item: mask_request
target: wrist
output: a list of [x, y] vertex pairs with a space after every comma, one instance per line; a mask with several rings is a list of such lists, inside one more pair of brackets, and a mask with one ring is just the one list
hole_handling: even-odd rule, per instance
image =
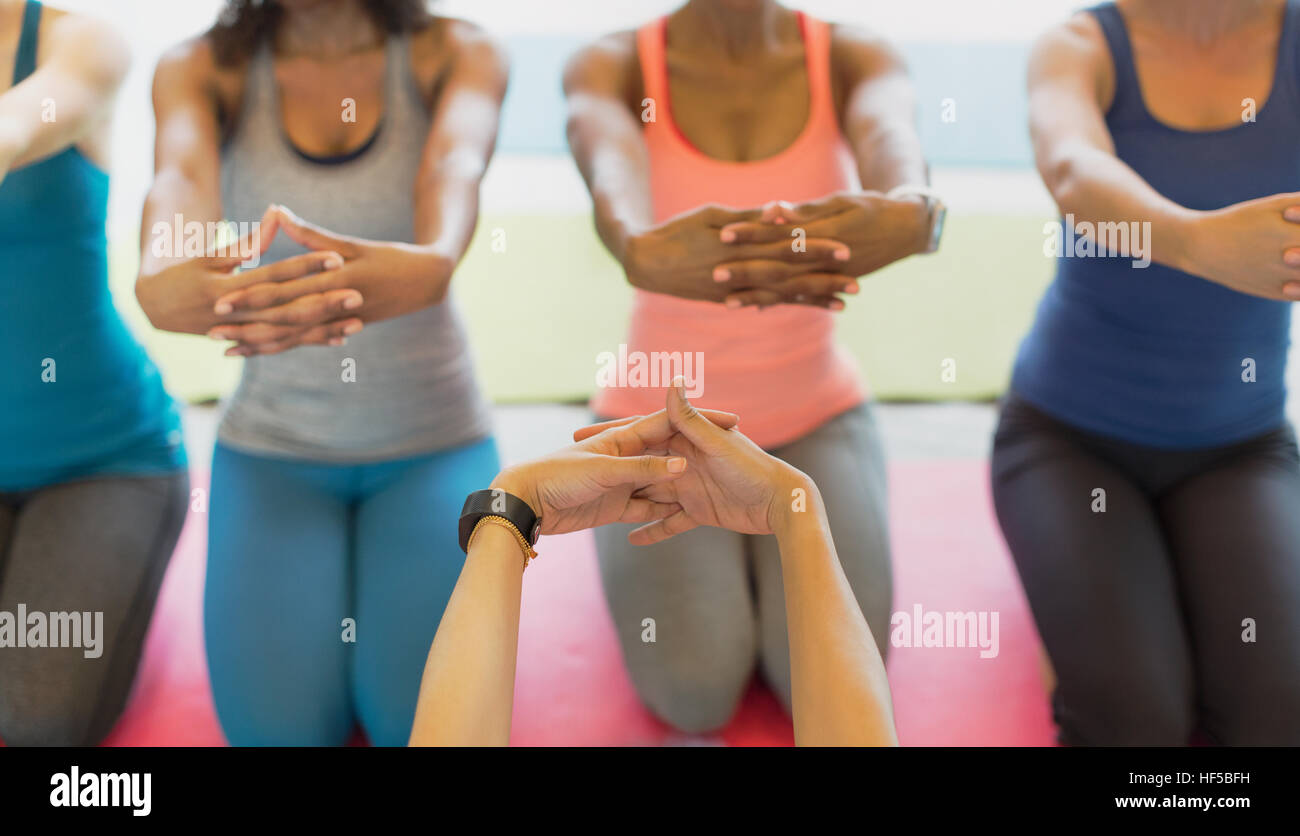
[[618, 259], [630, 285], [640, 288], [642, 275], [642, 232], [626, 227], [622, 227], [619, 233], [619, 246]]
[[512, 466], [501, 471], [492, 481], [488, 487], [492, 490], [501, 490], [526, 502], [536, 516], [541, 516], [541, 507], [533, 481], [528, 475], [525, 468], [521, 466]]
[[22, 152], [26, 144], [12, 131], [0, 126], [0, 172], [6, 172]]
[[1160, 229], [1149, 237], [1164, 242], [1158, 253], [1154, 251], [1154, 240], [1147, 241], [1148, 255], [1153, 260], [1181, 271], [1195, 275], [1201, 275], [1198, 269], [1195, 244], [1201, 234], [1204, 222], [1211, 213], [1175, 206], [1170, 209], [1165, 218], [1160, 221]]
[[399, 244], [399, 248], [407, 251], [417, 259], [416, 273], [425, 288], [424, 300], [427, 306], [437, 305], [445, 299], [451, 276], [457, 264], [457, 258], [438, 244], [432, 244], [413, 247]]
[[906, 214], [904, 228], [909, 230], [907, 252], [907, 256], [929, 252], [933, 218], [933, 209], [930, 201], [919, 195], [908, 195], [898, 198], [903, 203]]
[[941, 205], [930, 186], [912, 186], [904, 184], [891, 189], [884, 197], [889, 200], [898, 214], [898, 228], [903, 231], [900, 236], [904, 251], [903, 257], [931, 252], [932, 237], [935, 232], [936, 215]]
[[812, 478], [790, 466], [779, 480], [769, 512], [769, 526], [779, 541], [787, 539], [808, 526], [820, 526], [823, 506], [819, 490]]

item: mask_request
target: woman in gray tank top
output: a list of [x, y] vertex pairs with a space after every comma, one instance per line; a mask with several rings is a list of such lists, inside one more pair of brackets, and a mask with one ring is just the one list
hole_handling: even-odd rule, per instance
[[[334, 745], [346, 742], [358, 722], [377, 745], [403, 745], [410, 731], [424, 657], [462, 564], [454, 525], [465, 494], [487, 484], [499, 468], [487, 407], [476, 385], [464, 327], [448, 292], [451, 273], [474, 233], [479, 183], [494, 146], [507, 72], [502, 51], [470, 23], [427, 15], [420, 0], [229, 1], [216, 26], [162, 58], [156, 73], [157, 173], [145, 210], [140, 299], [156, 326], [234, 341], [228, 353], [247, 356], [242, 379], [221, 420], [213, 466], [205, 608], [206, 643], [215, 702], [223, 730], [231, 744]], [[190, 259], [166, 246], [168, 235], [222, 219], [249, 225], [237, 251]]]

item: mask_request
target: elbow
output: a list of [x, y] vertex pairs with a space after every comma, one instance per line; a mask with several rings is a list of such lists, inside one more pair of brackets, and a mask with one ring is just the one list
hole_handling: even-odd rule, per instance
[[1041, 178], [1061, 213], [1066, 214], [1076, 206], [1082, 189], [1080, 166], [1075, 156], [1067, 154], [1040, 163], [1039, 168]]
[[153, 327], [159, 330], [170, 330], [161, 306], [159, 305], [155, 288], [154, 278], [146, 275], [142, 272], [137, 278], [134, 285], [135, 297], [140, 308]]

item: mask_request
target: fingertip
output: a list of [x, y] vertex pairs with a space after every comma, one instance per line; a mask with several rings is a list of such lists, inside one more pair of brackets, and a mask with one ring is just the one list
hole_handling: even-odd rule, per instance
[[336, 253], [330, 252], [325, 257], [323, 263], [324, 270], [335, 270], [341, 268], [345, 262], [342, 256]]
[[718, 267], [712, 272], [712, 277], [715, 282], [727, 282], [731, 277], [731, 272], [726, 268]]
[[233, 310], [233, 306], [229, 301], [223, 300], [218, 300], [213, 309], [216, 315], [225, 315], [231, 313]]
[[724, 243], [733, 243], [736, 239], [736, 234], [734, 230], [727, 228], [723, 228], [720, 233], [720, 240]]
[[743, 301], [737, 297], [727, 297], [724, 303], [725, 307], [735, 310], [743, 306]]
[[682, 457], [669, 457], [666, 462], [666, 466], [669, 473], [678, 474], [684, 472], [687, 467], [687, 460]]
[[848, 261], [850, 257], [850, 250], [846, 247], [842, 247], [835, 250], [833, 256], [835, 260], [843, 262]]

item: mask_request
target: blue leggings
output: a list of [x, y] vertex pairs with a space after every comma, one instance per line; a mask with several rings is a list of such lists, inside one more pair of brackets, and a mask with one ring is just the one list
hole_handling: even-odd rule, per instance
[[426, 655], [465, 558], [457, 543], [457, 519], [467, 492], [486, 487], [500, 468], [495, 440], [490, 439], [416, 458], [357, 465], [340, 465], [278, 459], [244, 453], [218, 444], [214, 453], [204, 618], [207, 653], [216, 710], [227, 740], [233, 745], [341, 745], [348, 741], [358, 720], [374, 745], [407, 744]]

